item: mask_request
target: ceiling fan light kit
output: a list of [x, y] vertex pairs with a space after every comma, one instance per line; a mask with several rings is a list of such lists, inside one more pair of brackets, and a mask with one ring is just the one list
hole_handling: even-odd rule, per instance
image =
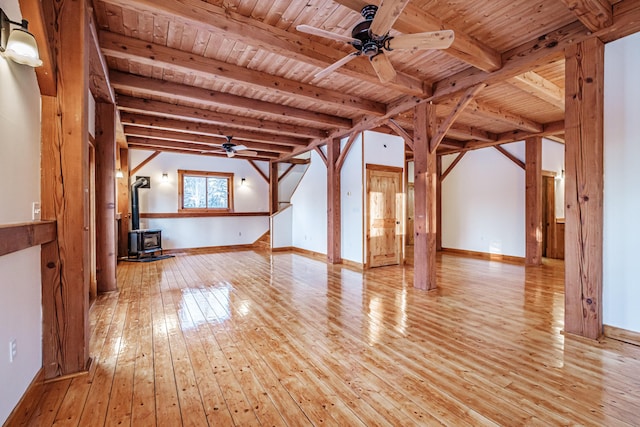
[[[454, 39], [454, 31], [448, 30], [401, 35], [394, 37], [389, 35], [390, 30], [406, 5], [407, 0], [393, 0], [380, 3], [380, 7], [373, 5], [367, 5], [361, 9], [361, 15], [365, 18], [352, 29], [350, 37], [306, 25], [300, 25], [296, 27], [298, 31], [339, 41], [350, 43], [357, 50], [315, 74], [315, 78], [322, 78], [344, 65], [356, 57], [362, 55], [368, 57], [379, 79], [384, 83], [393, 80], [397, 72], [383, 51], [402, 50], [415, 51], [421, 49], [446, 49], [451, 45]], [[377, 32], [372, 31], [373, 27]]]

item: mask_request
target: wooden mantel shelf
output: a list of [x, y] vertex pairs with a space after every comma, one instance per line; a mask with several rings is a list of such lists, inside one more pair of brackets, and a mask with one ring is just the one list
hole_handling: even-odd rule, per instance
[[56, 221], [35, 221], [29, 222], [0, 225], [0, 256], [6, 255], [18, 251], [34, 246], [36, 246], [56, 240]]

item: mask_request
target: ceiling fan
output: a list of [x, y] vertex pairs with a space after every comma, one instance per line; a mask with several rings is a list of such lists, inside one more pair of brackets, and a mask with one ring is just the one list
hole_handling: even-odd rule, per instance
[[258, 155], [256, 151], [249, 150], [247, 146], [241, 145], [237, 145], [232, 142], [232, 136], [226, 136], [226, 142], [221, 145], [222, 148], [228, 157], [234, 157], [238, 151], [243, 155], [254, 156]]
[[365, 20], [356, 25], [352, 30], [351, 36], [342, 35], [307, 25], [297, 25], [296, 30], [309, 34], [349, 43], [357, 50], [315, 74], [315, 78], [322, 78], [357, 57], [362, 55], [368, 57], [379, 79], [384, 83], [393, 80], [397, 73], [384, 51], [400, 50], [437, 49], [446, 49], [451, 45], [454, 39], [454, 32], [450, 30], [445, 30], [393, 36], [389, 36], [389, 31], [402, 12], [409, 0], [381, 0], [379, 7], [374, 5], [367, 5], [360, 11]]

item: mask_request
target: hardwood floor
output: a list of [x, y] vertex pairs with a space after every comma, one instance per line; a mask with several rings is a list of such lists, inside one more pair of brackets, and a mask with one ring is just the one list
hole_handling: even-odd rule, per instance
[[241, 251], [187, 255], [151, 263], [121, 263], [118, 268], [119, 292], [100, 295], [91, 311], [91, 354], [94, 360], [88, 375], [49, 384], [30, 425], [108, 426], [115, 425], [148, 426], [307, 425], [370, 426], [451, 425], [640, 425], [640, 348], [605, 338], [601, 343], [563, 336], [563, 263], [549, 260], [536, 268], [444, 254], [439, 256], [438, 290], [428, 293], [412, 289], [412, 268], [388, 267], [358, 272], [295, 254]]

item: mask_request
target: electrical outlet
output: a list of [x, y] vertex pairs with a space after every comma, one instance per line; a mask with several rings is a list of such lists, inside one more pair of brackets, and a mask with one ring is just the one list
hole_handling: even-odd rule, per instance
[[16, 339], [12, 339], [9, 344], [10, 344], [10, 357], [9, 359], [10, 363], [13, 363], [17, 356], [17, 341]]
[[32, 205], [32, 220], [36, 221], [40, 220], [41, 216], [41, 206], [39, 202], [33, 202]]

